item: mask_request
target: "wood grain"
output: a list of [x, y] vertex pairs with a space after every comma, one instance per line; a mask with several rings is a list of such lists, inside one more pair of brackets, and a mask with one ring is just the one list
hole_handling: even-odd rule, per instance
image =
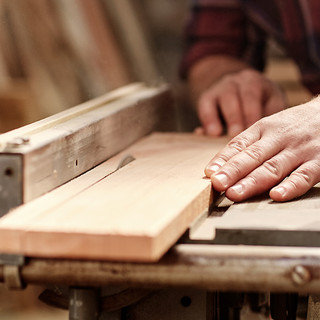
[[[195, 218], [208, 208], [212, 197], [210, 180], [204, 178], [203, 169], [212, 156], [225, 145], [226, 139], [213, 139], [187, 134], [162, 134], [158, 133], [141, 140], [120, 154], [84, 175], [40, 198], [16, 209], [0, 220], [0, 252], [23, 254], [29, 256], [117, 260], [130, 261], [156, 261], [172, 246]], [[125, 167], [111, 174], [119, 160], [126, 152], [137, 158]]]
[[[140, 84], [132, 85], [121, 88], [107, 94], [65, 111], [8, 133], [0, 135], [0, 158], [9, 155], [19, 155], [23, 159], [18, 170], [13, 170], [10, 166], [0, 174], [0, 215], [5, 213], [13, 206], [7, 206], [11, 202], [12, 193], [8, 193], [6, 181], [9, 179], [17, 184], [16, 193], [22, 194], [22, 203], [26, 203], [76, 177], [113, 156], [142, 137], [154, 131], [174, 130], [175, 124], [171, 92], [166, 84], [156, 87], [150, 87]], [[29, 142], [16, 147], [12, 142], [23, 137]], [[6, 170], [16, 173], [9, 176], [5, 175]]]

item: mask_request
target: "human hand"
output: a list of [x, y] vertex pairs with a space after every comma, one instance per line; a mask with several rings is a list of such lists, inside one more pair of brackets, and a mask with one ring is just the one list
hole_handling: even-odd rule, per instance
[[200, 95], [197, 105], [197, 109], [202, 128], [195, 131], [199, 133], [207, 134], [211, 136], [220, 136], [223, 132], [223, 125], [220, 118], [221, 113], [227, 127], [227, 133], [232, 137], [238, 134], [250, 126], [263, 117], [276, 113], [284, 109], [286, 105], [286, 100], [284, 95], [280, 88], [260, 73], [251, 69], [246, 69], [239, 72], [225, 75], [217, 82], [212, 85]]
[[206, 175], [211, 178], [214, 189], [221, 191], [226, 191], [226, 196], [233, 201], [241, 201], [252, 196], [265, 192], [271, 188], [270, 197], [276, 201], [288, 201], [303, 194], [320, 181], [320, 96], [309, 102], [283, 111], [276, 114], [262, 119], [230, 141], [227, 146], [210, 161], [205, 170]]

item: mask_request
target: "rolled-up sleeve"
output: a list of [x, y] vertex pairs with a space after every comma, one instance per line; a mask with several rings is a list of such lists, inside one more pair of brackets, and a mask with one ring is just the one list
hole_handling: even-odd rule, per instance
[[193, 1], [193, 3], [189, 19], [185, 29], [186, 47], [185, 53], [180, 68], [180, 73], [182, 77], [186, 77], [188, 71], [193, 64], [206, 56], [217, 54], [231, 55], [237, 57], [242, 57], [246, 46], [246, 20], [238, 1], [234, 0], [207, 0], [201, 1]]

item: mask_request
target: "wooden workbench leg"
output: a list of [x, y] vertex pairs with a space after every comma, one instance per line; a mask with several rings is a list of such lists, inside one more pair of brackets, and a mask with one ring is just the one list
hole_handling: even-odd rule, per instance
[[100, 314], [99, 299], [99, 290], [96, 288], [88, 288], [72, 287], [69, 291], [69, 320], [98, 320]]
[[310, 295], [309, 298], [308, 303], [308, 307], [307, 320], [313, 320], [320, 319], [320, 295]]

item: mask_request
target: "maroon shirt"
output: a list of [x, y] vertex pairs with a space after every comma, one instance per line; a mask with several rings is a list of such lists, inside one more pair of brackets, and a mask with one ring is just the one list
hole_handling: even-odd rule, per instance
[[189, 69], [196, 61], [206, 56], [217, 54], [229, 55], [243, 59], [253, 67], [259, 70], [263, 70], [265, 58], [266, 39], [271, 36], [297, 64], [300, 70], [303, 83], [314, 94], [320, 94], [320, 0], [193, 0], [192, 13], [186, 28], [187, 49], [181, 67], [181, 73], [184, 78], [187, 74]]

